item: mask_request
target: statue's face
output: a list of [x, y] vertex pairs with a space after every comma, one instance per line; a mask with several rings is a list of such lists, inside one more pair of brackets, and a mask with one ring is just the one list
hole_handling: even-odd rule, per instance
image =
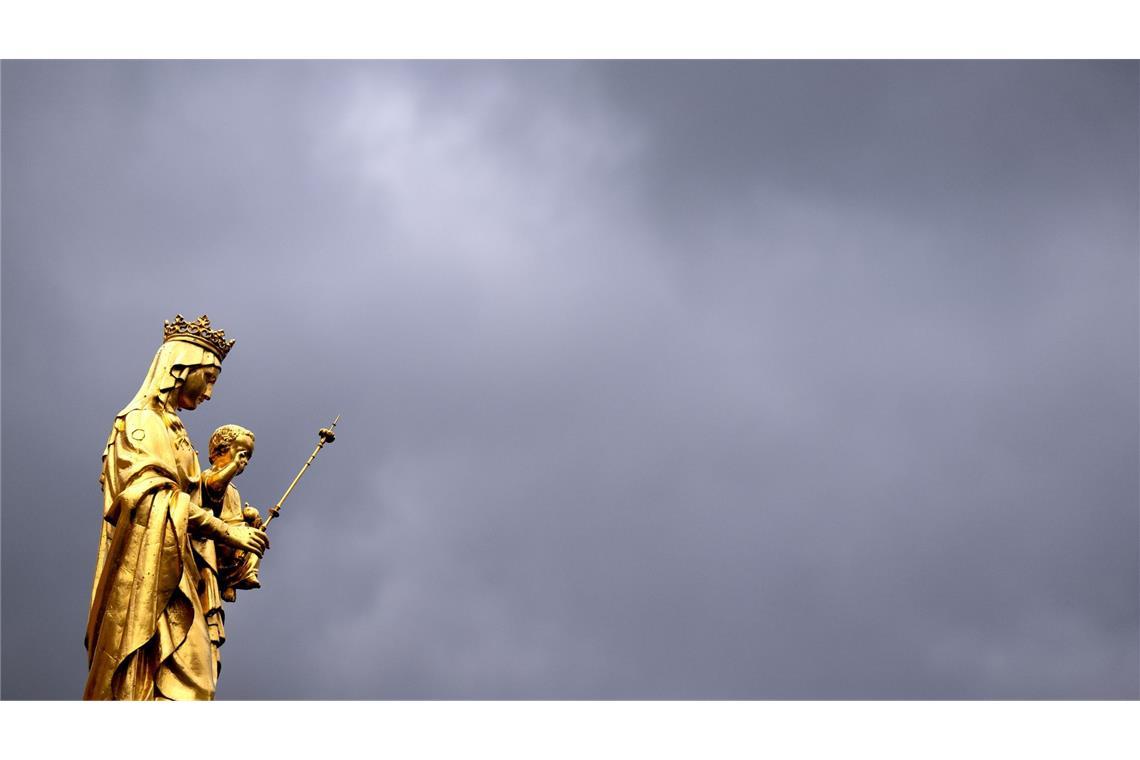
[[252, 457], [254, 450], [254, 442], [248, 435], [241, 435], [236, 438], [231, 446], [231, 455], [238, 464], [238, 473], [242, 472]]
[[179, 388], [177, 402], [180, 409], [194, 410], [201, 403], [211, 398], [214, 384], [218, 380], [219, 368], [214, 366], [197, 367], [190, 371], [181, 387]]
[[238, 463], [238, 474], [243, 472], [254, 452], [254, 441], [250, 435], [240, 435], [232, 441], [224, 452], [218, 454], [211, 460], [211, 464], [214, 468], [221, 469], [233, 462]]

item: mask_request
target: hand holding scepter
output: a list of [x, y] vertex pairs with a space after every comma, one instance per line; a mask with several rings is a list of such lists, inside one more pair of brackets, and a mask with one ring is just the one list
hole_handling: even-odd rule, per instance
[[280, 514], [281, 507], [297, 483], [325, 444], [335, 440], [334, 429], [341, 415], [337, 416], [328, 428], [322, 428], [319, 432], [319, 442], [313, 452], [297, 474], [277, 504], [269, 510], [270, 514], [261, 527], [261, 531], [266, 531], [271, 521]]

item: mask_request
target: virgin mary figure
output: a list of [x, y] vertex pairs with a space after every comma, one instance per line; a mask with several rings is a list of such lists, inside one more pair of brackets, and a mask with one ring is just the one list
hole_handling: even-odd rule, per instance
[[267, 547], [266, 534], [247, 525], [228, 525], [213, 513], [214, 505], [203, 501], [202, 474], [196, 452], [178, 416], [179, 409], [191, 410], [210, 398], [224, 358], [234, 342], [225, 340], [223, 331], [212, 330], [205, 315], [189, 324], [179, 315], [164, 327], [164, 339], [136, 396], [117, 414], [104, 451], [101, 481], [104, 499], [102, 530], [94, 576], [86, 639], [89, 668], [83, 699], [157, 700], [162, 699], [208, 700], [214, 698], [219, 667], [220, 602], [211, 610], [218, 591], [209, 566], [214, 540], [259, 554]]

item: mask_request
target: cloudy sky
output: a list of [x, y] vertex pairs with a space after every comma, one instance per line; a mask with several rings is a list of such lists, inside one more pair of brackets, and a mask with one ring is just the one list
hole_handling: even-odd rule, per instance
[[275, 502], [333, 415], [343, 414], [338, 440], [323, 452], [274, 525], [259, 589], [229, 607], [219, 698], [1140, 698], [1140, 524], [1138, 471], [1140, 70], [1135, 62], [637, 62], [384, 63], [5, 62], [2, 67], [2, 697], [78, 699], [86, 674], [83, 638], [100, 518], [99, 459], [113, 416], [138, 388], [168, 317], [206, 313], [236, 341], [211, 402], [182, 416], [201, 451], [215, 426], [235, 421], [256, 431], [258, 452], [237, 486], [257, 506]]

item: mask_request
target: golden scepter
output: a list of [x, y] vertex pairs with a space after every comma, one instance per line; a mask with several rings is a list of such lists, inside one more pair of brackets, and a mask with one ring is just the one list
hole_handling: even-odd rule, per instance
[[328, 428], [322, 428], [319, 432], [319, 442], [313, 452], [297, 474], [277, 504], [269, 510], [270, 515], [261, 526], [261, 530], [265, 531], [273, 519], [279, 515], [281, 507], [297, 483], [325, 444], [335, 440], [334, 429], [341, 415], [337, 416]]

